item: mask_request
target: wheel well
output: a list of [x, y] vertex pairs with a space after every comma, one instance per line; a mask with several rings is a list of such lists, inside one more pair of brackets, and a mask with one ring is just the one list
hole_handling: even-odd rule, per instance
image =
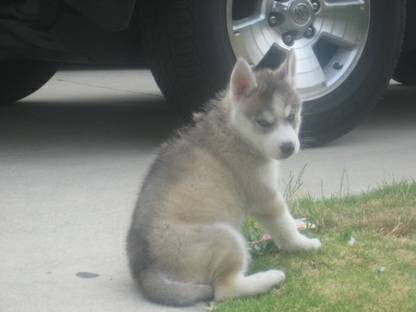
[[409, 52], [412, 50], [416, 50], [416, 1], [409, 0], [407, 1], [406, 10], [406, 28], [404, 40], [402, 48], [404, 52]]
[[81, 12], [86, 16], [97, 24], [102, 28], [111, 31], [120, 31], [126, 29], [129, 25], [136, 2], [136, 0], [125, 0], [121, 1], [115, 0], [65, 0], [66, 3], [73, 8]]

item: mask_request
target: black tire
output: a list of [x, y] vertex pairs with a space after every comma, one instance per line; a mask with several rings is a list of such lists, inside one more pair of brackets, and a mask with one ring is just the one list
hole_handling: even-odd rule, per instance
[[[226, 85], [235, 59], [227, 34], [226, 23], [226, 1], [222, 0], [201, 1], [197, 0], [176, 0], [170, 1], [154, 0], [142, 2], [141, 26], [143, 46], [154, 76], [162, 91], [168, 101], [179, 106], [192, 106], [200, 104]], [[319, 145], [333, 140], [347, 133], [363, 119], [375, 105], [385, 89], [391, 77], [399, 55], [404, 31], [405, 1], [377, 0], [371, 2], [371, 20], [368, 40], [365, 49], [357, 66], [341, 86], [322, 98], [304, 103], [304, 120], [302, 130], [302, 136], [308, 145]]]
[[33, 93], [43, 86], [57, 71], [57, 64], [48, 62], [35, 60], [7, 59], [0, 61], [0, 105], [3, 105], [15, 102]]
[[393, 77], [395, 80], [405, 85], [416, 85], [416, 51], [408, 51], [401, 54], [401, 55]]

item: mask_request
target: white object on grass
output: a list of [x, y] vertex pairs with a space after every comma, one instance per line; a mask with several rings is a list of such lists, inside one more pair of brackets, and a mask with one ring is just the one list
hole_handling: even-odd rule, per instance
[[357, 241], [356, 240], [352, 235], [347, 243], [349, 246], [354, 246], [355, 245]]
[[296, 226], [299, 230], [312, 229], [316, 228], [316, 225], [310, 222], [305, 218], [301, 218], [299, 219], [295, 219], [296, 225]]

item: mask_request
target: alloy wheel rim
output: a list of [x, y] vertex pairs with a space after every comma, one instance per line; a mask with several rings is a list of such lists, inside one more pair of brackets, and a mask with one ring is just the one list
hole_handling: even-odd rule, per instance
[[227, 27], [231, 46], [236, 57], [243, 57], [253, 66], [280, 63], [289, 51], [293, 51], [297, 62], [297, 67], [295, 80], [297, 89], [300, 96], [304, 101], [308, 101], [320, 98], [330, 93], [342, 84], [355, 68], [363, 52], [367, 41], [370, 25], [370, 0], [252, 0], [251, 7], [242, 9], [242, 3], [248, 3], [243, 0], [227, 0]]

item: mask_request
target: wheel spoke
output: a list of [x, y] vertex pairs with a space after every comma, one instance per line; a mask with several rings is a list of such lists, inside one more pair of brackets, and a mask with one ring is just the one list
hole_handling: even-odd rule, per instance
[[289, 52], [289, 50], [281, 47], [278, 44], [274, 43], [267, 52], [261, 60], [256, 66], [258, 68], [276, 68], [281, 64], [282, 58], [284, 58]]
[[273, 5], [272, 5], [274, 10], [277, 11], [284, 12], [289, 10], [289, 7], [287, 2], [285, 2], [273, 1]]
[[324, 38], [330, 42], [341, 48], [350, 49], [357, 47], [360, 42], [359, 38], [356, 37], [354, 33], [350, 34], [350, 33], [344, 31], [344, 29], [334, 29], [331, 31], [332, 32], [323, 30], [320, 35], [323, 39]]
[[297, 65], [296, 66], [297, 70], [296, 75], [296, 84], [297, 88], [306, 90], [318, 86], [326, 86], [326, 77], [324, 72], [312, 47], [299, 50], [295, 50], [296, 61]]
[[255, 36], [256, 32], [256, 29], [249, 27], [251, 28], [245, 28], [241, 31], [234, 35], [233, 40], [233, 44], [239, 47], [240, 56], [246, 59], [251, 65], [255, 66], [261, 62], [264, 57], [267, 53], [272, 44], [263, 39], [261, 42], [255, 42], [251, 45], [246, 45], [245, 43], [250, 40], [251, 37]]
[[340, 47], [345, 48], [354, 48], [365, 40], [367, 29], [367, 24], [369, 20], [369, 7], [366, 1], [362, 0], [343, 0], [335, 2], [326, 0], [324, 3], [322, 10], [318, 18], [323, 20], [322, 24], [321, 35], [328, 40]]
[[[257, 65], [263, 58], [270, 48], [273, 43], [264, 36], [265, 28], [268, 27], [267, 22], [263, 13], [259, 12], [247, 18], [232, 21], [232, 33], [233, 35], [232, 40], [235, 46], [238, 46], [240, 51], [240, 56], [244, 57], [251, 65]], [[247, 45], [246, 43], [251, 41], [253, 37], [257, 40], [251, 45]]]
[[365, 0], [344, 0], [336, 1], [332, 0], [332, 1], [325, 0], [323, 4], [322, 10], [321, 14], [328, 15], [332, 15], [351, 16], [353, 17], [359, 15], [365, 14], [366, 9], [368, 5], [367, 5]]
[[233, 32], [237, 32], [249, 27], [253, 27], [255, 25], [264, 21], [265, 20], [265, 16], [263, 13], [259, 13], [242, 19], [236, 20], [233, 21], [233, 23], [232, 28]]

